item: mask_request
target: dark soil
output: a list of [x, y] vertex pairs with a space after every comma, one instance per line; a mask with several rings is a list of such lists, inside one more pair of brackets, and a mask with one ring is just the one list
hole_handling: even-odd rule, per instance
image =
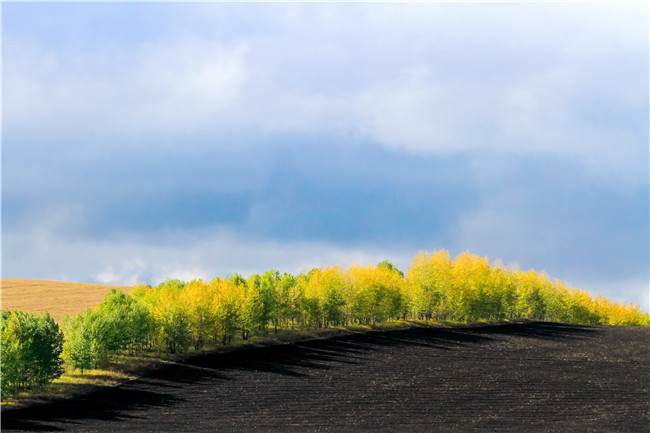
[[358, 334], [271, 347], [250, 348], [227, 353], [202, 355], [152, 371], [140, 379], [78, 398], [37, 407], [2, 412], [2, 431], [81, 431], [114, 432], [141, 431], [263, 431], [329, 432], [356, 431], [431, 432], [435, 431], [592, 432], [650, 432], [650, 328], [583, 326], [546, 323], [531, 323], [448, 329], [428, 327]]

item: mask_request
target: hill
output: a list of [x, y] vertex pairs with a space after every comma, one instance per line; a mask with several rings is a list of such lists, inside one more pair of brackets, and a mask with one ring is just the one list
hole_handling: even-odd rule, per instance
[[225, 353], [205, 353], [172, 363], [167, 363], [136, 380], [70, 400], [57, 401], [42, 406], [2, 411], [2, 431], [66, 431], [125, 432], [156, 431], [303, 432], [346, 432], [371, 431], [394, 432], [450, 431], [467, 432], [501, 431], [568, 432], [609, 431], [624, 432], [647, 431], [650, 423], [647, 358], [650, 329], [639, 327], [593, 326], [533, 322], [516, 324], [446, 328], [430, 326], [354, 334], [274, 346], [246, 348]]
[[65, 314], [75, 315], [100, 304], [108, 292], [113, 288], [129, 293], [134, 287], [109, 285], [23, 279], [0, 279], [1, 305], [3, 309], [17, 310], [38, 314], [48, 311], [56, 321], [60, 321]]

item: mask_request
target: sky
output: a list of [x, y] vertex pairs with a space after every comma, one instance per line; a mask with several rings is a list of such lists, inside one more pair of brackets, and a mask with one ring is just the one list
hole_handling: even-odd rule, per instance
[[405, 271], [418, 251], [448, 250], [452, 257], [466, 250], [526, 270], [533, 268], [575, 287], [648, 309], [649, 272], [649, 12], [645, 3], [2, 3], [2, 277], [133, 285], [138, 281], [156, 285], [167, 278], [202, 279], [273, 270], [295, 273], [326, 265], [375, 264], [387, 258]]

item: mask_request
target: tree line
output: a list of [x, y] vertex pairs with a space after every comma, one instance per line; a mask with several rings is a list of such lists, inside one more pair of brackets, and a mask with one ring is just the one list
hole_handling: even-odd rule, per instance
[[116, 355], [147, 352], [176, 354], [200, 349], [207, 345], [228, 345], [235, 339], [246, 340], [253, 336], [263, 336], [280, 330], [300, 330], [359, 324], [366, 325], [395, 320], [413, 320], [470, 322], [527, 319], [580, 324], [650, 326], [650, 317], [635, 305], [621, 305], [600, 296], [592, 297], [586, 292], [565, 286], [560, 280], [551, 281], [547, 275], [533, 270], [526, 272], [508, 269], [498, 263], [490, 265], [487, 258], [464, 252], [452, 260], [447, 250], [431, 253], [421, 252], [412, 261], [405, 275], [387, 260], [375, 266], [352, 266], [345, 270], [338, 266], [322, 267], [294, 275], [273, 270], [245, 278], [237, 274], [207, 282], [168, 280], [154, 287], [139, 283], [130, 294], [112, 290], [100, 306], [73, 317], [66, 316], [59, 327], [48, 314], [36, 316], [18, 311], [2, 312], [2, 394], [7, 395], [48, 383], [63, 372], [63, 363], [82, 372], [102, 365]]

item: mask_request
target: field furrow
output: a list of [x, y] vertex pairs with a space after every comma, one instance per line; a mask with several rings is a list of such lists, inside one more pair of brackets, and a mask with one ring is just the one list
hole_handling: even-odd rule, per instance
[[650, 431], [650, 372], [648, 368], [650, 328], [578, 326], [543, 323], [529, 323], [456, 329], [424, 328], [366, 333], [271, 347], [249, 348], [221, 354], [206, 354], [186, 360], [184, 364], [168, 364], [137, 380], [73, 400], [53, 403], [42, 407], [2, 412], [2, 431], [29, 431], [44, 430], [108, 432], [127, 431], [393, 431], [397, 432], [448, 431], [536, 431], [625, 432]]

